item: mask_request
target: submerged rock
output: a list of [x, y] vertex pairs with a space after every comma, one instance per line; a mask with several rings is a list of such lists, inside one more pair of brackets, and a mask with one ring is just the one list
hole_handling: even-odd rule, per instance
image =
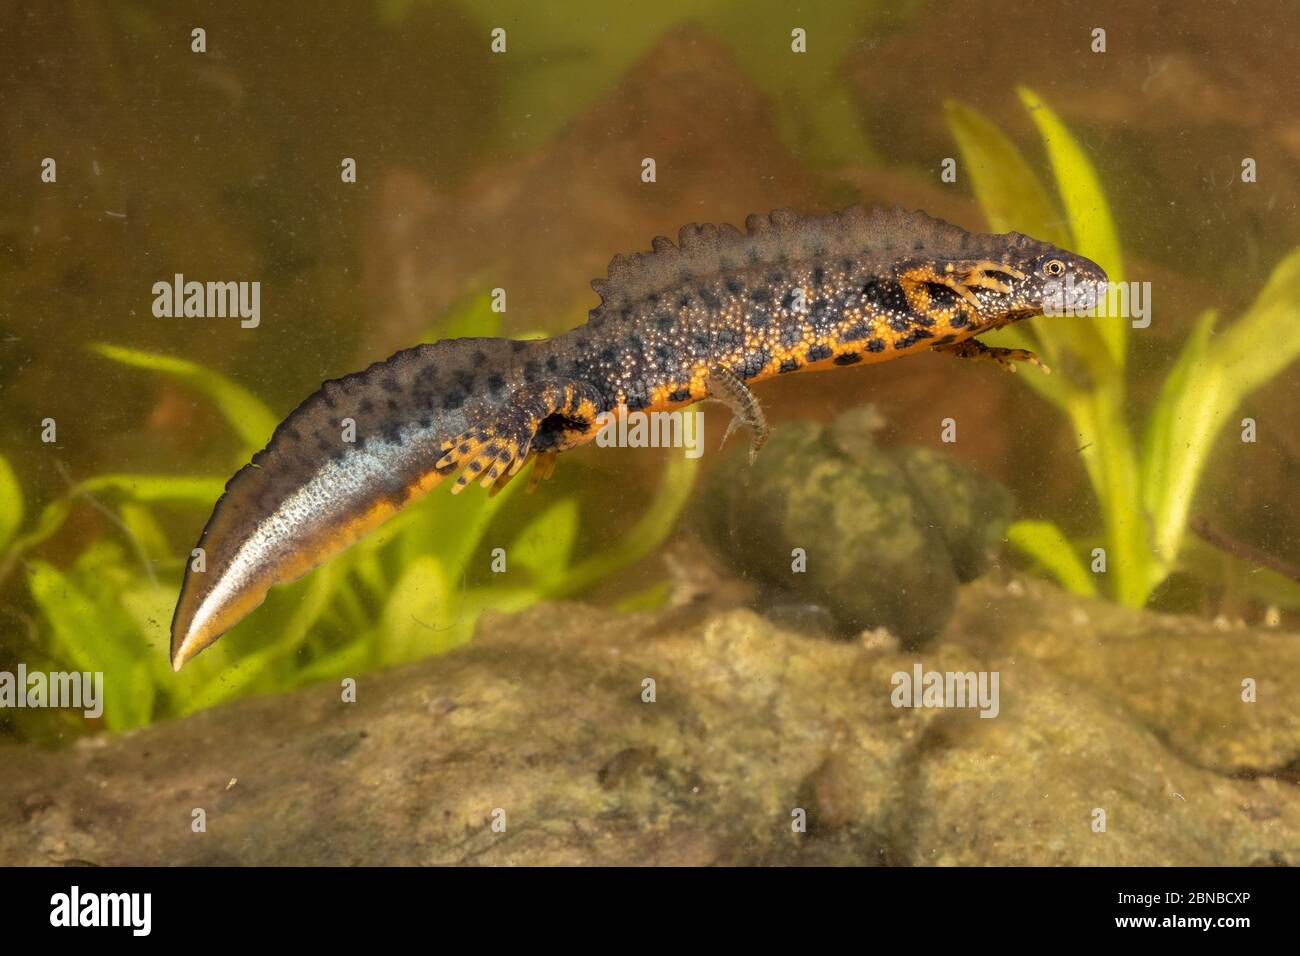
[[[1217, 631], [1202, 621], [1121, 609], [1034, 582], [1007, 584], [986, 578], [964, 587], [951, 625], [923, 654], [810, 638], [779, 628], [747, 609], [687, 607], [630, 616], [573, 604], [540, 605], [518, 616], [489, 615], [470, 646], [402, 668], [360, 678], [356, 703], [344, 703], [335, 685], [239, 702], [130, 734], [90, 739], [64, 751], [0, 747], [0, 864], [945, 864], [1300, 864], [1300, 793], [1292, 770], [1300, 763], [1300, 635], [1258, 630]], [[920, 665], [927, 671], [999, 672], [998, 716], [986, 720], [973, 709], [912, 709], [893, 706], [894, 676]], [[1241, 679], [1256, 678], [1257, 702], [1243, 701]], [[192, 831], [195, 809], [205, 810], [206, 832]]]
[[[733, 454], [712, 474], [699, 511], [710, 542], [737, 571], [770, 587], [775, 606], [814, 603], [826, 607], [848, 633], [884, 626], [908, 645], [918, 645], [942, 630], [952, 611], [959, 585], [986, 571], [1011, 516], [1010, 494], [995, 481], [939, 453], [923, 449], [882, 450], [872, 441], [876, 412], [869, 406], [844, 412], [832, 425], [798, 421], [775, 428], [761, 454], [761, 467], [750, 467], [745, 454]], [[806, 569], [796, 570], [799, 555], [806, 555]]]

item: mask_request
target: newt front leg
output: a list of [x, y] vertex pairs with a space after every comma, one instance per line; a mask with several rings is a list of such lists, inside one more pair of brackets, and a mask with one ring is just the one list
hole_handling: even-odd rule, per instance
[[1043, 364], [1033, 352], [1029, 350], [987, 346], [977, 339], [971, 338], [955, 343], [935, 347], [934, 351], [946, 352], [962, 358], [993, 360], [1011, 372], [1017, 371], [1015, 362], [1022, 361], [1038, 366], [1045, 374], [1050, 374], [1050, 368]]

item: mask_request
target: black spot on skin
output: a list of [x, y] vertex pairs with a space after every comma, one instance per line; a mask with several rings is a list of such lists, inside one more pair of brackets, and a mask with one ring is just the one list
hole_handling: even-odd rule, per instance
[[457, 449], [458, 453], [463, 455], [468, 453], [471, 447], [468, 442], [462, 442]]
[[811, 363], [824, 360], [831, 357], [832, 353], [832, 349], [828, 346], [823, 344], [819, 344], [808, 349], [807, 356], [807, 361]]
[[432, 424], [432, 418], [426, 415], [421, 417], [418, 421], [419, 427], [426, 430], [430, 428]]
[[648, 302], [652, 304], [657, 304], [660, 300], [660, 294], [651, 292], [646, 298]]
[[613, 365], [617, 363], [619, 359], [619, 354], [617, 349], [612, 346], [607, 346], [599, 353], [599, 360], [607, 365]]
[[528, 348], [528, 342], [524, 340], [511, 340], [511, 348], [513, 352], [518, 353]]
[[590, 340], [584, 336], [577, 336], [574, 343], [577, 351], [586, 353], [590, 346]]
[[474, 473], [478, 473], [482, 468], [481, 464], [476, 460], [468, 463], [468, 470]]
[[927, 283], [926, 288], [932, 305], [938, 308], [946, 309], [956, 304], [958, 298], [956, 293], [947, 286], [936, 283]]
[[764, 286], [757, 286], [749, 292], [749, 299], [753, 302], [770, 302], [772, 295], [772, 291], [770, 287]]
[[741, 371], [742, 377], [747, 379], [758, 376], [767, 365], [771, 357], [768, 349], [760, 349], [746, 355]]
[[909, 310], [905, 293], [901, 286], [896, 282], [886, 280], [872, 279], [866, 282], [861, 289], [861, 294], [866, 302], [883, 310], [889, 311], [904, 312]]
[[870, 352], [877, 353], [883, 351], [885, 348], [885, 341], [879, 338], [873, 338], [866, 343], [866, 349]]
[[485, 446], [483, 453], [484, 454], [489, 457], [494, 457], [500, 452], [501, 448], [497, 443], [493, 442]]
[[334, 447], [334, 443], [325, 437], [319, 437], [317, 440], [317, 448], [322, 451], [327, 451]]
[[699, 297], [707, 309], [714, 311], [720, 310], [722, 305], [720, 298], [710, 289], [706, 288], [701, 288], [698, 292]]
[[558, 371], [559, 365], [559, 361], [557, 356], [553, 355], [547, 358], [545, 362], [545, 367], [549, 372], [554, 373]]
[[499, 394], [505, 387], [505, 378], [498, 373], [493, 373], [487, 380], [488, 387], [492, 394]]
[[915, 328], [907, 335], [901, 337], [894, 342], [894, 349], [904, 349], [916, 344], [919, 341], [926, 339], [932, 338], [932, 333], [920, 328]]
[[359, 411], [363, 414], [368, 414], [373, 411], [373, 403], [368, 399], [363, 399], [359, 405]]
[[821, 288], [820, 287], [824, 284], [826, 277], [826, 272], [825, 268], [819, 265], [812, 270], [812, 279], [814, 286]]
[[473, 363], [477, 366], [481, 366], [487, 362], [487, 356], [485, 352], [481, 350], [476, 350], [473, 354]]
[[871, 334], [872, 326], [869, 322], [860, 321], [846, 329], [842, 336], [842, 340], [847, 342], [856, 341], [867, 338]]
[[778, 370], [780, 374], [783, 374], [796, 371], [801, 367], [800, 363], [796, 360], [792, 358], [787, 358], [782, 361]]
[[475, 377], [474, 371], [460, 370], [455, 373], [454, 378], [456, 386], [467, 393], [471, 393], [474, 391]]
[[397, 379], [394, 375], [389, 374], [384, 376], [380, 379], [381, 388], [385, 391], [391, 394], [396, 394], [401, 391], [401, 387]]
[[678, 302], [678, 307], [681, 309], [685, 309], [689, 308], [693, 300], [689, 294], [683, 294]]
[[785, 275], [781, 272], [769, 272], [766, 277], [768, 282], [774, 285], [782, 285], [785, 281]]
[[735, 331], [729, 328], [722, 328], [717, 331], [716, 336], [716, 343], [720, 351], [730, 351], [741, 346], [740, 338]]
[[846, 273], [852, 273], [856, 264], [853, 259], [847, 257], [841, 260], [841, 268]]
[[626, 404], [629, 411], [636, 411], [646, 408], [650, 403], [650, 397], [643, 383], [637, 382], [627, 386]]
[[672, 347], [666, 344], [661, 343], [654, 348], [654, 356], [658, 364], [662, 367], [671, 367], [676, 364], [676, 354]]
[[813, 303], [809, 313], [811, 324], [814, 330], [820, 333], [827, 331], [834, 322], [836, 317], [830, 300], [823, 298], [818, 298]]
[[465, 393], [458, 391], [450, 391], [445, 396], [443, 400], [443, 410], [455, 410], [460, 408], [464, 403], [466, 399]]
[[537, 381], [541, 375], [541, 368], [538, 362], [534, 360], [530, 360], [524, 364], [523, 370], [523, 374], [525, 381], [531, 383]]
[[[624, 306], [620, 311], [620, 316], [624, 321], [631, 319], [635, 311], [629, 306]], [[587, 347], [585, 342], [579, 342], [579, 346], [583, 348]]]
[[737, 278], [731, 277], [726, 280], [726, 287], [729, 292], [734, 295], [739, 295], [743, 292], [744, 286], [742, 282]]
[[690, 399], [691, 393], [689, 388], [681, 388], [670, 393], [667, 397], [669, 402], [683, 402]]
[[851, 353], [845, 353], [838, 356], [834, 359], [834, 364], [840, 366], [844, 366], [856, 364], [862, 361], [862, 357], [859, 353], [853, 352]]
[[399, 403], [394, 399], [389, 399], [386, 404], [388, 411], [393, 412], [398, 411], [399, 407]]
[[661, 332], [667, 332], [671, 331], [674, 325], [675, 321], [674, 317], [668, 312], [661, 311], [655, 315], [654, 320], [656, 328]]
[[903, 315], [891, 315], [887, 321], [889, 326], [893, 331], [900, 332], [906, 332], [913, 324], [913, 317], [908, 313]]

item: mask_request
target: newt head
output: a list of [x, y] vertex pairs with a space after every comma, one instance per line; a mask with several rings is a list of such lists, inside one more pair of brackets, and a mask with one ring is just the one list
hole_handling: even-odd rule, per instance
[[1102, 268], [1087, 258], [1049, 244], [1012, 233], [1005, 252], [977, 260], [950, 260], [943, 264], [944, 275], [956, 281], [946, 284], [974, 306], [980, 327], [993, 328], [1036, 315], [1081, 315], [1089, 312], [1104, 300], [1108, 277]]

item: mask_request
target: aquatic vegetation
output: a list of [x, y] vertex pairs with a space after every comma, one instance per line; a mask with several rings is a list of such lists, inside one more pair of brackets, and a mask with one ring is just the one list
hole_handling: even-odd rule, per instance
[[[1080, 545], [1049, 520], [1020, 521], [1010, 528], [1009, 540], [1074, 592], [1089, 594], [1104, 590], [1121, 603], [1139, 607], [1185, 559], [1205, 564], [1188, 541], [1189, 512], [1214, 441], [1244, 399], [1300, 357], [1300, 249], [1280, 262], [1248, 311], [1224, 330], [1216, 330], [1217, 312], [1209, 309], [1197, 319], [1146, 420], [1140, 437], [1131, 430], [1132, 413], [1126, 379], [1131, 331], [1125, 316], [1041, 318], [988, 336], [993, 343], [1039, 350], [1058, 374], [1021, 376], [1022, 381], [1069, 416], [1077, 435], [1079, 452], [1098, 503], [1104, 534], [1107, 587], [1099, 588]], [[1113, 283], [1124, 282], [1125, 270], [1116, 228], [1095, 167], [1059, 117], [1032, 91], [1022, 88], [1019, 95], [1042, 137], [1060, 201], [1060, 208], [1015, 145], [988, 120], [960, 103], [947, 104], [947, 123], [959, 146], [983, 212], [995, 231], [1014, 229], [1069, 247], [1101, 264]]]
[[[205, 515], [224, 488], [225, 477], [111, 473], [77, 483], [24, 524], [24, 496], [9, 464], [0, 457], [0, 579], [22, 572], [37, 611], [23, 655], [30, 667], [103, 672], [106, 684], [104, 724], [116, 731], [202, 709], [239, 696], [277, 691], [399, 664], [467, 642], [483, 610], [517, 611], [542, 599], [571, 596], [653, 551], [669, 533], [692, 488], [698, 461], [671, 455], [658, 491], [634, 527], [607, 547], [578, 560], [574, 551], [583, 517], [576, 497], [561, 495], [515, 530], [496, 521], [523, 486], [517, 481], [498, 494], [430, 495], [344, 554], [291, 585], [273, 590], [264, 607], [179, 675], [167, 661], [168, 631], [189, 540], [165, 530], [164, 509], [189, 509]], [[251, 393], [216, 372], [189, 361], [99, 343], [90, 347], [105, 358], [178, 381], [211, 400], [242, 443], [239, 462], [265, 443], [278, 419]], [[91, 542], [65, 568], [31, 554], [35, 548], [58, 533], [74, 508], [87, 505], [103, 510], [116, 530]], [[438, 327], [439, 337], [497, 334], [497, 318], [483, 295], [458, 310]], [[508, 555], [507, 574], [484, 573], [496, 546]], [[16, 721], [48, 719], [19, 712]], [[645, 595], [651, 604], [662, 589]]]

